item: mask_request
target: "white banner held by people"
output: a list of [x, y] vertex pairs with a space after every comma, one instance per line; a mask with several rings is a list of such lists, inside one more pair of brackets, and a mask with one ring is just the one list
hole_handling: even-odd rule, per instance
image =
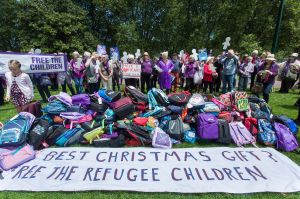
[[150, 192], [175, 192], [192, 193], [215, 192], [240, 193], [263, 192], [295, 192], [300, 191], [300, 167], [275, 149], [269, 148], [230, 148], [226, 147], [210, 148], [189, 148], [162, 150], [153, 148], [95, 148], [71, 147], [69, 148], [49, 148], [37, 153], [36, 159], [22, 165], [10, 171], [3, 171], [0, 183], [0, 190], [27, 191], [74, 191], [97, 190], [120, 190]]
[[122, 70], [123, 77], [124, 79], [133, 78], [139, 79], [141, 74], [141, 65], [139, 64], [133, 64], [123, 63]]
[[62, 72], [66, 71], [67, 65], [67, 59], [66, 54], [55, 55], [53, 54], [38, 54], [18, 53], [14, 53], [0, 52], [0, 74], [4, 74], [9, 71], [8, 64], [9, 60], [16, 60], [20, 62], [22, 71], [26, 73], [53, 73]]

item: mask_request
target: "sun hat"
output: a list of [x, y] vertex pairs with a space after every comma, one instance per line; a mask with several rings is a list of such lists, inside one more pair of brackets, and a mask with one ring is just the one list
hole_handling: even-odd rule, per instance
[[148, 52], [144, 52], [143, 56], [149, 56]]
[[129, 59], [134, 59], [134, 55], [132, 54], [128, 54], [127, 57]]
[[257, 55], [258, 54], [258, 50], [253, 50], [252, 54], [256, 54]]
[[273, 54], [268, 54], [266, 58], [266, 60], [273, 61], [277, 60], [275, 59], [275, 55]]

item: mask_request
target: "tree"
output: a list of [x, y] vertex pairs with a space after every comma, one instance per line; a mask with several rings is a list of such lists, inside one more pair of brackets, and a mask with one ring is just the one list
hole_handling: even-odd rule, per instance
[[17, 38], [16, 36], [18, 28], [15, 26], [14, 21], [16, 15], [19, 11], [17, 8], [17, 4], [15, 0], [5, 0], [7, 1], [2, 1], [0, 5], [0, 14], [1, 12], [0, 19], [0, 51], [11, 51], [16, 50], [18, 49], [17, 42]]
[[96, 49], [97, 40], [93, 34], [92, 35], [87, 24], [86, 15], [87, 13], [80, 7], [76, 5], [70, 0], [59, 1], [45, 0], [21, 0], [18, 5], [20, 10], [18, 13], [16, 23], [20, 31], [19, 30], [20, 49], [23, 51], [27, 51], [32, 48], [40, 48], [45, 53], [51, 53], [60, 51], [69, 53], [75, 50], [81, 52], [85, 50], [91, 50]]

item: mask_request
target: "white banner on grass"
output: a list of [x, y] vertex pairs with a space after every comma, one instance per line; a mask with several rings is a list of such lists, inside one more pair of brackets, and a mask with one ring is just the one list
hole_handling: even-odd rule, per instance
[[136, 79], [140, 78], [141, 72], [141, 65], [139, 64], [132, 64], [124, 63], [122, 67], [122, 74], [124, 79], [131, 78], [136, 78]]
[[3, 172], [3, 178], [0, 182], [0, 190], [49, 191], [73, 191], [96, 190], [122, 190], [148, 192], [176, 192], [191, 193], [214, 192], [242, 193], [261, 192], [293, 192], [300, 191], [300, 167], [285, 156], [271, 148], [229, 148], [225, 147], [213, 148], [191, 148], [163, 150], [148, 148], [83, 148], [49, 148], [38, 153], [36, 159], [29, 162], [11, 171]]
[[23, 72], [28, 73], [51, 73], [62, 72], [66, 71], [67, 65], [67, 58], [65, 54], [60, 55], [48, 54], [38, 54], [18, 53], [14, 53], [0, 52], [0, 74], [4, 74], [9, 71], [8, 64], [9, 60], [18, 60], [21, 64], [21, 68]]

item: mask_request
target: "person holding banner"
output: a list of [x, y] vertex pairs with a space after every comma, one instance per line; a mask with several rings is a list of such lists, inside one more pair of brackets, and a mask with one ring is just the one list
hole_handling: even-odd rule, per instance
[[149, 91], [151, 86], [150, 87], [151, 76], [153, 68], [153, 62], [152, 62], [148, 53], [149, 52], [146, 52], [143, 54], [143, 58], [141, 64], [141, 90], [144, 94], [145, 83], [146, 84], [147, 92]]
[[85, 67], [83, 63], [81, 57], [80, 59], [80, 55], [76, 50], [74, 53], [73, 51], [72, 58], [73, 58], [70, 62], [71, 69], [72, 73], [72, 77], [75, 83], [75, 87], [76, 87], [77, 94], [79, 94], [83, 92], [83, 80]]
[[172, 80], [171, 81], [171, 76], [170, 74], [174, 66], [171, 60], [168, 59], [168, 52], [163, 52], [162, 55], [162, 61], [161, 59], [158, 63], [158, 67], [162, 70], [161, 71], [158, 77], [158, 80], [160, 87], [161, 90], [166, 89], [166, 93], [169, 94], [170, 92]]
[[112, 78], [113, 72], [111, 64], [109, 61], [108, 55], [103, 55], [103, 61], [100, 65], [100, 67], [99, 72], [103, 88], [110, 90], [112, 89]]
[[98, 91], [98, 87], [99, 71], [99, 64], [98, 57], [99, 57], [95, 51], [90, 58], [86, 61], [85, 65], [86, 69], [85, 72], [87, 80], [88, 86], [88, 90], [89, 94], [93, 94]]
[[[140, 80], [139, 79], [131, 78], [126, 78], [125, 81], [125, 85], [128, 86], [135, 86], [133, 87], [138, 88], [138, 83], [136, 83]], [[128, 53], [127, 60], [128, 64], [133, 64], [135, 63], [134, 56], [135, 55], [129, 54]]]
[[34, 96], [34, 91], [32, 82], [28, 74], [22, 72], [21, 68], [21, 64], [19, 61], [15, 60], [10, 60], [8, 64], [10, 72], [5, 73], [7, 87], [7, 91], [5, 100], [8, 101], [12, 100], [12, 102], [15, 106], [18, 112], [20, 112], [24, 106], [28, 104], [33, 100]]

